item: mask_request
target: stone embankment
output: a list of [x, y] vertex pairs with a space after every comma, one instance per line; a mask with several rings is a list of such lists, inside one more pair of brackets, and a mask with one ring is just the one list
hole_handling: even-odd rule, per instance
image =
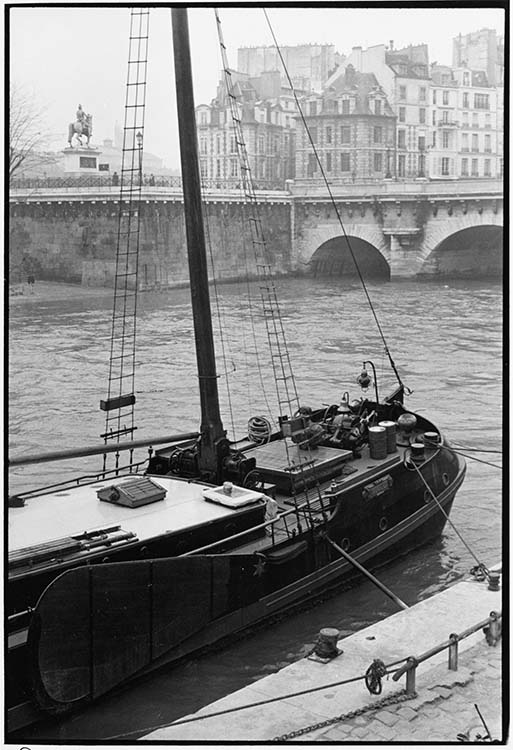
[[[458, 671], [449, 670], [447, 649], [418, 665], [416, 672], [416, 696], [405, 697], [405, 676], [394, 682], [391, 677], [383, 679], [381, 695], [370, 695], [363, 680], [342, 684], [336, 684], [364, 674], [375, 658], [388, 665], [403, 661], [410, 656], [418, 656], [446, 641], [452, 633], [462, 633], [502, 609], [502, 591], [489, 591], [487, 583], [468, 579], [419, 603], [338, 642], [344, 653], [325, 664], [305, 658], [168, 726], [156, 729], [140, 739], [155, 741], [231, 741], [378, 742], [456, 742], [458, 734], [467, 733], [471, 741], [486, 734], [474, 704], [478, 706], [493, 739], [503, 741], [502, 712], [501, 651], [500, 642], [489, 646], [481, 629], [459, 642]], [[239, 710], [231, 710], [280, 696], [290, 696], [273, 702]], [[207, 718], [200, 717], [227, 710], [224, 714]]]

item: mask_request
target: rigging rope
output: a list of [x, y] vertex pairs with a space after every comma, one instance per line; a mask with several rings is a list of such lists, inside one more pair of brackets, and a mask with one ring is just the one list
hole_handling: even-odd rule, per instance
[[391, 354], [383, 331], [375, 310], [369, 293], [358, 264], [346, 231], [336, 202], [332, 192], [314, 142], [308, 127], [290, 76], [267, 13], [264, 7], [263, 12], [270, 30], [274, 43], [282, 64], [300, 116], [315, 156], [332, 205], [351, 255], [354, 264], [361, 284], [373, 316], [391, 366], [400, 385], [405, 387], [401, 379]]
[[478, 559], [476, 555], [462, 536], [451, 519], [449, 517], [440, 503], [429, 485], [422, 474], [419, 468], [414, 461], [408, 459], [405, 451], [405, 457], [403, 462], [406, 469], [411, 471], [412, 467], [418, 474], [420, 478], [441, 512], [467, 550], [476, 562], [478, 567], [487, 572], [486, 573], [488, 576], [488, 570], [484, 564]]
[[[300, 416], [300, 403], [278, 299], [272, 265], [272, 260], [262, 222], [242, 126], [244, 115], [243, 105], [237, 100], [232, 73], [229, 65], [218, 10], [214, 9], [226, 88], [228, 95], [237, 151], [239, 158], [242, 184], [246, 200], [242, 207], [251, 206], [254, 215], [248, 216], [256, 268], [259, 281], [263, 312], [271, 358], [280, 417], [292, 419]], [[309, 470], [314, 479], [318, 500], [322, 505], [322, 494], [309, 441], [296, 449], [307, 454], [304, 461], [300, 453], [296, 462], [287, 438], [284, 441], [289, 471], [291, 491], [296, 507], [298, 529], [301, 533], [301, 520], [297, 505], [297, 495], [303, 493], [308, 506], [309, 524], [313, 527], [313, 521], [308, 494], [308, 482], [305, 476], [305, 467]]]
[[[216, 278], [214, 257], [212, 249], [208, 204], [205, 204], [204, 214], [205, 218], [206, 238], [212, 270], [214, 295], [221, 347], [222, 358], [226, 383], [226, 387], [228, 404], [233, 438], [235, 439], [235, 431], [234, 416], [231, 396], [227, 358], [226, 353], [225, 338], [224, 331], [225, 327], [221, 309]], [[224, 234], [222, 231], [221, 235], [224, 240]], [[221, 226], [225, 227], [223, 221]], [[233, 368], [230, 372], [234, 372]]]

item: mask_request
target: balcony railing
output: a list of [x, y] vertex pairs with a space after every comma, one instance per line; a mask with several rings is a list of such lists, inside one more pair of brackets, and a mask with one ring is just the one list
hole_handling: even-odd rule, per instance
[[438, 123], [438, 127], [459, 127], [460, 122], [452, 120], [450, 121], [439, 120]]

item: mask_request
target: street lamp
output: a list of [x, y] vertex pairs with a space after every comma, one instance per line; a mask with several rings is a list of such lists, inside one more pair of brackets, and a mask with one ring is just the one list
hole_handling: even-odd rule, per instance
[[139, 186], [142, 186], [142, 157], [143, 135], [139, 130], [136, 134], [136, 139], [138, 148], [139, 158]]

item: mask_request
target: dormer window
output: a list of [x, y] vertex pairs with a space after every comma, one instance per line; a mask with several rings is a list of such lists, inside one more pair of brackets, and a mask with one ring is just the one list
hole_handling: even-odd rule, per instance
[[382, 104], [381, 100], [375, 100], [374, 103], [374, 114], [377, 115], [381, 115], [382, 113]]

